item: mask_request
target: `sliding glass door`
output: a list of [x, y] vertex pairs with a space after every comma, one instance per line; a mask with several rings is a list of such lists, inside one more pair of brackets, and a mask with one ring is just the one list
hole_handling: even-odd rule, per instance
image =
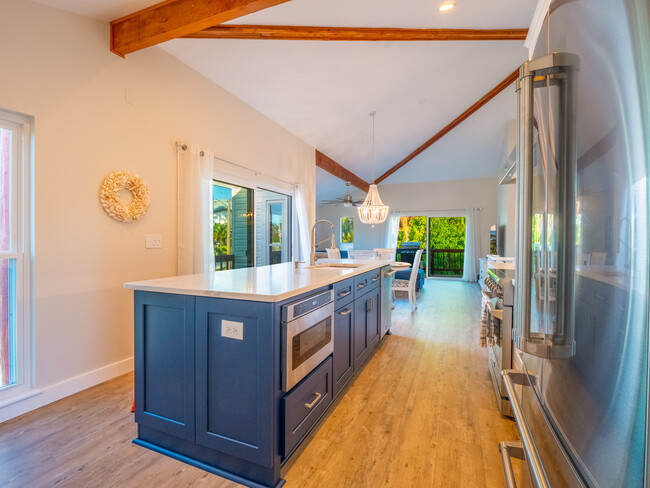
[[274, 264], [290, 261], [292, 240], [291, 224], [292, 220], [292, 198], [288, 195], [260, 188], [248, 188], [225, 182], [214, 180], [213, 185], [213, 242], [216, 271]]
[[[397, 240], [398, 260], [411, 262], [417, 249], [423, 249], [421, 265], [425, 270], [428, 277], [462, 277], [463, 273], [465, 245], [466, 217], [462, 216], [446, 217], [436, 217], [424, 215], [418, 216], [412, 216], [400, 215]], [[410, 249], [400, 249], [404, 243]]]

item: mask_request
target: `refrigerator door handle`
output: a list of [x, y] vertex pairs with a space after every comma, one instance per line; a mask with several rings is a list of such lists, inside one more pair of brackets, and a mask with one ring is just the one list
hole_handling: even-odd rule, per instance
[[[547, 288], [551, 282], [555, 283], [553, 290], [558, 297], [569, 297], [573, 296], [574, 248], [573, 240], [575, 219], [575, 179], [576, 165], [574, 104], [575, 100], [575, 73], [579, 68], [579, 57], [570, 53], [553, 53], [527, 62], [521, 66], [517, 83], [518, 115], [517, 218], [516, 269], [517, 281], [517, 317], [514, 335], [517, 348], [540, 358], [560, 358], [573, 357], [575, 350], [572, 327], [573, 310], [565, 305], [563, 300], [558, 300], [557, 321], [553, 330], [531, 331], [531, 321], [532, 279], [543, 282]], [[535, 133], [534, 90], [549, 86], [539, 82], [538, 78], [545, 79], [561, 91], [562, 109], [558, 125], [563, 129], [559, 143], [557, 187], [561, 197], [559, 202], [562, 228], [560, 233], [563, 239], [559, 245], [556, 279], [552, 280], [550, 259], [544, 259], [540, 270], [540, 262], [533, 266], [532, 224], [534, 211], [533, 204], [534, 154]], [[537, 287], [537, 293], [545, 293]]]
[[538, 488], [551, 488], [551, 487], [542, 464], [534, 441], [525, 419], [522, 408], [517, 395], [515, 384], [530, 387], [528, 376], [525, 372], [513, 370], [503, 370], [502, 375], [505, 385], [512, 407], [514, 416], [521, 435], [526, 459], [531, 470], [532, 478]]
[[499, 450], [501, 455], [507, 488], [516, 488], [516, 482], [511, 462], [511, 458], [525, 460], [523, 444], [520, 442], [516, 442], [504, 441], [499, 444]]

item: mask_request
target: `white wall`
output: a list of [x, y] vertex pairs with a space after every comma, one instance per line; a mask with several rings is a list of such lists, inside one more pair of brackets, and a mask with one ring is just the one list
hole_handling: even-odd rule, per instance
[[[389, 206], [391, 211], [402, 212], [413, 211], [411, 215], [421, 215], [438, 212], [442, 216], [463, 215], [463, 208], [481, 208], [480, 214], [481, 226], [480, 234], [481, 242], [481, 256], [489, 253], [489, 238], [490, 226], [497, 223], [497, 190], [499, 178], [487, 178], [420, 183], [379, 185], [378, 187], [382, 201]], [[336, 225], [337, 245], [340, 245], [340, 216], [355, 216], [354, 249], [371, 249], [377, 247], [385, 247], [386, 223], [377, 225], [374, 228], [359, 221], [356, 208], [346, 208], [342, 206], [317, 205], [317, 218], [330, 220]], [[352, 195], [356, 199], [363, 199], [363, 193], [356, 192]]]
[[[314, 202], [315, 183], [314, 148], [156, 47], [121, 58], [109, 52], [107, 24], [21, 0], [0, 0], [0, 108], [35, 116], [35, 302], [34, 329], [35, 387], [45, 390], [41, 396], [0, 410], [0, 420], [132, 369], [133, 341], [132, 292], [123, 289], [123, 282], [174, 275], [176, 271], [176, 173], [175, 140], [198, 143], [225, 159], [305, 185], [306, 201]], [[142, 221], [128, 225], [109, 219], [98, 202], [98, 187], [107, 173], [123, 168], [142, 177], [150, 189], [151, 205]], [[162, 250], [144, 250], [146, 233], [163, 234]], [[313, 222], [315, 211], [313, 203], [308, 208], [308, 218]]]

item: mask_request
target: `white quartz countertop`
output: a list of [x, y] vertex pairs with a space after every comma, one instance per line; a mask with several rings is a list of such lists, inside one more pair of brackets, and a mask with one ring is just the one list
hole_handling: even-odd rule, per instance
[[[128, 289], [175, 294], [224, 298], [268, 302], [281, 301], [381, 267], [391, 265], [391, 261], [373, 260], [322, 259], [318, 261], [316, 268], [301, 264], [297, 269], [293, 262], [266, 266], [171, 277], [151, 280], [125, 283], [124, 287]], [[351, 264], [359, 267], [349, 268], [337, 268], [327, 267], [328, 264]]]

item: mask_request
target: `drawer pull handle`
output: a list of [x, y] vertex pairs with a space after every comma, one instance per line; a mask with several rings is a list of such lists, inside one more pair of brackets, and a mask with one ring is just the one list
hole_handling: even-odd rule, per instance
[[316, 397], [311, 403], [305, 403], [305, 408], [309, 409], [313, 408], [318, 401], [319, 401], [322, 396], [320, 393], [317, 392], [315, 393]]
[[373, 277], [372, 280], [374, 282], [378, 281], [379, 278], [377, 277]]
[[340, 315], [345, 316], [351, 313], [352, 311], [352, 309], [348, 308], [344, 310], [340, 312], [339, 311]]
[[362, 283], [358, 284], [358, 288], [364, 288], [366, 285], [365, 281], [364, 283]]
[[338, 297], [342, 298], [343, 297], [348, 296], [351, 292], [350, 290], [346, 290], [338, 293]]

